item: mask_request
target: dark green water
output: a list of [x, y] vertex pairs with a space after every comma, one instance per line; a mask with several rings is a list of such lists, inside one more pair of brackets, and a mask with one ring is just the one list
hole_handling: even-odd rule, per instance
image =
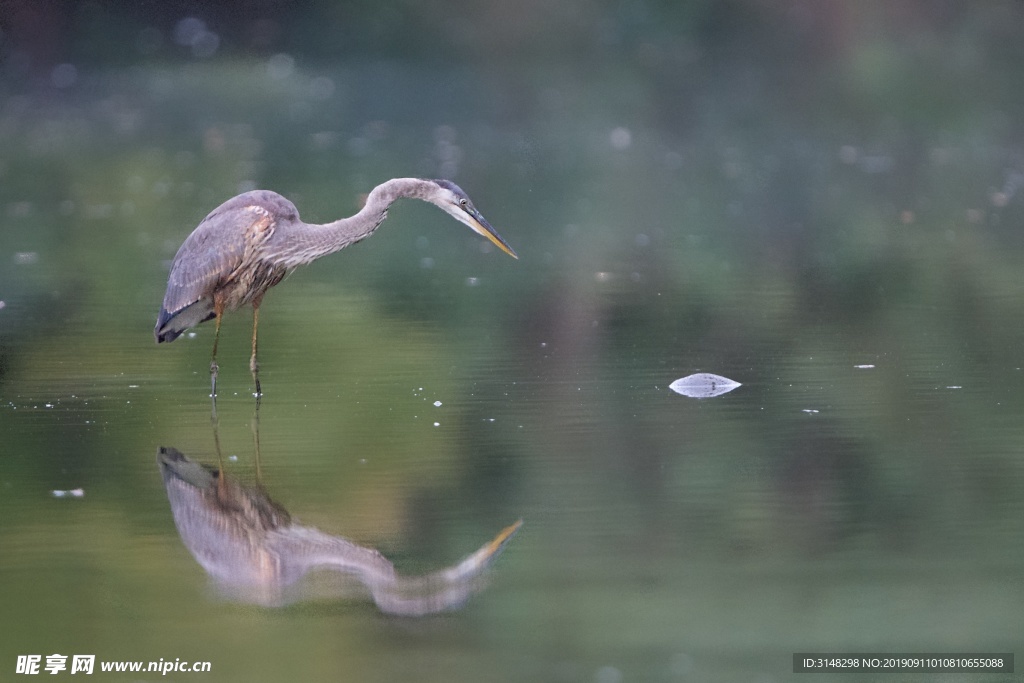
[[[789, 681], [793, 652], [1021, 652], [1024, 561], [1024, 143], [1019, 6], [995, 6], [954, 17], [908, 14], [903, 24], [871, 29], [888, 15], [843, 16], [843, 30], [819, 43], [798, 17], [775, 17], [787, 31], [744, 44], [756, 31], [740, 22], [724, 42], [676, 35], [673, 14], [631, 15], [600, 51], [515, 58], [506, 44], [492, 61], [367, 57], [308, 60], [251, 54], [78, 65], [72, 85], [7, 78], [0, 101], [0, 545], [1, 679], [13, 674], [18, 654], [95, 654], [98, 660], [205, 660], [212, 674], [94, 674], [96, 680]], [[262, 399], [258, 416], [261, 481], [267, 493], [301, 523], [378, 548], [404, 573], [425, 573], [461, 560], [519, 517], [525, 525], [496, 561], [487, 586], [458, 611], [416, 619], [383, 616], [366, 596], [315, 588], [284, 607], [257, 606], [221, 595], [177, 534], [156, 458], [161, 445], [216, 467], [208, 372], [212, 324], [160, 347], [151, 335], [174, 250], [209, 210], [241, 190], [264, 186], [292, 198], [306, 221], [325, 221], [357, 211], [360, 195], [391, 176], [452, 177], [520, 255], [515, 262], [431, 206], [402, 202], [372, 239], [304, 268], [269, 293], [261, 310]], [[220, 341], [219, 441], [228, 475], [249, 485], [256, 481], [256, 409], [248, 367], [249, 314], [228, 317]], [[743, 383], [725, 396], [696, 401], [668, 390], [673, 379], [709, 371]]]

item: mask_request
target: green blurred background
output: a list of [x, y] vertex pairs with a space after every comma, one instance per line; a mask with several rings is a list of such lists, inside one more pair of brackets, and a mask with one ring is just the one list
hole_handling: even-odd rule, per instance
[[[794, 651], [1012, 651], [1021, 640], [1024, 602], [1024, 371], [1024, 209], [1024, 5], [1018, 2], [665, 2], [131, 3], [0, 2], [0, 492], [0, 678], [12, 677], [17, 654], [96, 654], [99, 659], [210, 659], [214, 672], [131, 680], [323, 680], [788, 681]], [[211, 326], [158, 348], [151, 337], [171, 258], [188, 232], [219, 202], [255, 186], [279, 191], [316, 223], [356, 212], [362, 194], [389, 177], [453, 178], [522, 257], [512, 261], [431, 207], [404, 201], [372, 239], [302, 270], [267, 295], [261, 317], [263, 484], [301, 522], [381, 548], [405, 572], [425, 571], [456, 561], [519, 516], [526, 524], [499, 561], [490, 588], [459, 613], [416, 621], [381, 617], [366, 600], [308, 600], [276, 611], [222, 600], [176, 536], [154, 455], [161, 444], [216, 464], [207, 393]], [[247, 362], [250, 317], [228, 317], [221, 339], [220, 438], [233, 475], [252, 481], [254, 404]], [[694, 402], [666, 389], [674, 379], [704, 370], [744, 383], [722, 398]], [[84, 499], [54, 499], [49, 492], [80, 487]]]

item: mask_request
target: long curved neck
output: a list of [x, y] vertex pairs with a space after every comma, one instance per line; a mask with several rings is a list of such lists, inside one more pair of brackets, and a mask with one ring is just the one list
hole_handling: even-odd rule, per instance
[[395, 200], [406, 197], [424, 199], [429, 182], [415, 178], [395, 178], [387, 181], [377, 186], [370, 192], [362, 209], [355, 215], [319, 226], [324, 231], [344, 242], [338, 248], [342, 248], [367, 237], [375, 231], [387, 216], [387, 209]]
[[291, 261], [297, 265], [309, 262], [322, 256], [338, 251], [371, 235], [387, 217], [387, 209], [396, 200], [404, 197], [426, 199], [430, 185], [429, 181], [413, 178], [395, 178], [387, 181], [377, 186], [370, 192], [362, 209], [355, 215], [324, 224], [303, 224], [301, 233], [296, 235], [292, 247], [293, 252]]

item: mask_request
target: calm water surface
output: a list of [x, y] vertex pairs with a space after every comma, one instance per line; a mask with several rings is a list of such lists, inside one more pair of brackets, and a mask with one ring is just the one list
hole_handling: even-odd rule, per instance
[[[459, 70], [431, 79], [414, 67], [298, 71], [291, 83], [269, 82], [262, 62], [91, 74], [85, 87], [54, 98], [21, 93], [1, 104], [0, 365], [0, 599], [5, 627], [0, 665], [12, 671], [17, 654], [95, 654], [99, 660], [208, 660], [215, 672], [131, 680], [334, 680], [765, 681], [790, 679], [793, 651], [1012, 651], [1019, 646], [1024, 604], [1024, 385], [1021, 208], [1012, 179], [1022, 130], [984, 97], [935, 122], [892, 118], [884, 130], [851, 127], [843, 116], [821, 111], [807, 124], [797, 105], [766, 100], [754, 134], [723, 112], [746, 100], [730, 88], [709, 90], [687, 125], [586, 105], [625, 85], [610, 71], [591, 85], [538, 74], [539, 110], [500, 122], [470, 94], [500, 90], [501, 80]], [[223, 327], [216, 425], [211, 419], [208, 367], [212, 326], [157, 348], [151, 334], [173, 252], [206, 211], [247, 186], [273, 187], [293, 199], [307, 221], [354, 212], [359, 194], [392, 175], [453, 176], [522, 258], [510, 260], [429, 206], [401, 203], [372, 239], [300, 271], [269, 294], [261, 311], [262, 400], [257, 413], [247, 361], [250, 317], [238, 312]], [[267, 608], [221, 594], [186, 548], [176, 528], [157, 462], [159, 447], [174, 447], [195, 462], [218, 466], [217, 442], [228, 476], [253, 487], [257, 480], [257, 435], [260, 485], [298, 523], [380, 549], [402, 573], [421, 574], [456, 563], [520, 517], [525, 524], [494, 563], [487, 585], [460, 610], [416, 619], [382, 615], [365, 594], [333, 591], [320, 576], [291, 604]], [[357, 86], [381, 71], [410, 88], [454, 83], [449, 103], [425, 98], [400, 105]], [[710, 371], [743, 383], [725, 396], [695, 401], [667, 389], [672, 380]], [[254, 105], [219, 84], [270, 86]], [[283, 107], [291, 88], [321, 98], [301, 110]], [[336, 95], [306, 87], [313, 78], [330, 78]], [[803, 86], [824, 94], [832, 81], [811, 79]], [[672, 112], [651, 90], [636, 96]], [[182, 129], [168, 118], [188, 110]]]

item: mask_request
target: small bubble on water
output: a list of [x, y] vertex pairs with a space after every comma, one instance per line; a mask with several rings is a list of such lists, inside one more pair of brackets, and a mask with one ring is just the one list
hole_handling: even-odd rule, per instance
[[237, 462], [238, 460], [238, 456], [236, 455], [229, 455], [228, 460], [231, 462]]
[[291, 77], [295, 70], [295, 57], [284, 52], [279, 52], [266, 60], [266, 75], [276, 81], [283, 81]]
[[610, 132], [609, 141], [612, 147], [617, 150], [624, 150], [630, 147], [632, 142], [632, 135], [630, 129], [623, 127], [617, 127]]
[[859, 364], [854, 366], [855, 369], [872, 369], [876, 367], [874, 364]]
[[443, 405], [441, 401], [439, 399], [432, 404], [436, 407], [439, 407]]
[[816, 409], [802, 409], [802, 412], [809, 414], [818, 414], [820, 411]]
[[434, 422], [433, 425], [435, 427], [439, 427], [440, 425], [440, 423], [438, 422]]

